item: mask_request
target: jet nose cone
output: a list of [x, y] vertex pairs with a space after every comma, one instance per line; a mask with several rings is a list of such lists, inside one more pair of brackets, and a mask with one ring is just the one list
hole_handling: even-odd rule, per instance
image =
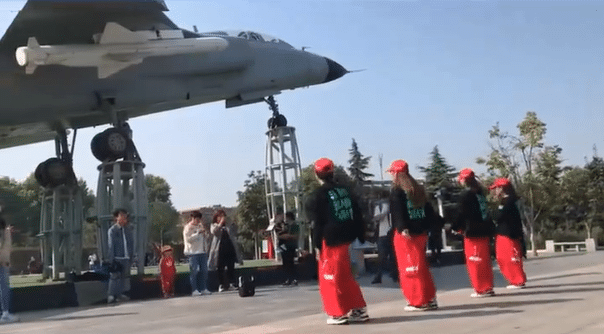
[[328, 58], [325, 58], [327, 62], [328, 66], [328, 73], [323, 83], [326, 83], [337, 79], [343, 76], [349, 72], [343, 67], [343, 66], [336, 62]]

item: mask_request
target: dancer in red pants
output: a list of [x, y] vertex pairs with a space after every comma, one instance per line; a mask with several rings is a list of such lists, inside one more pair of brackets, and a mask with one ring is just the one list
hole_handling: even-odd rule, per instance
[[497, 178], [489, 188], [493, 196], [499, 202], [499, 207], [494, 216], [497, 225], [496, 230], [496, 258], [501, 272], [509, 283], [507, 289], [513, 289], [524, 288], [526, 281], [526, 276], [524, 272], [522, 259], [523, 255], [522, 246], [523, 231], [520, 213], [516, 203], [518, 198], [514, 189], [508, 178]]
[[457, 218], [452, 227], [453, 231], [464, 234], [464, 249], [466, 260], [466, 265], [471, 283], [475, 291], [471, 296], [476, 298], [494, 296], [493, 285], [493, 276], [490, 249], [490, 242], [494, 232], [494, 224], [488, 212], [487, 201], [485, 195], [485, 190], [476, 178], [474, 173], [471, 169], [467, 168], [461, 171], [458, 176], [459, 183], [467, 188], [462, 195], [459, 204], [459, 213]]
[[404, 310], [408, 311], [420, 311], [437, 309], [435, 286], [426, 259], [426, 244], [431, 224], [435, 222], [435, 213], [427, 198], [425, 189], [409, 174], [407, 162], [401, 160], [394, 160], [387, 171], [393, 176], [393, 185], [390, 197], [390, 210], [392, 223], [395, 230], [393, 240], [394, 249], [399, 273], [401, 290], [408, 303]]
[[175, 264], [173, 256], [173, 251], [171, 246], [163, 246], [162, 249], [162, 256], [159, 264], [160, 270], [160, 279], [163, 296], [165, 298], [174, 297], [174, 284], [176, 271]]
[[351, 190], [334, 182], [334, 164], [330, 159], [322, 158], [315, 162], [314, 167], [315, 174], [321, 185], [311, 196], [306, 206], [307, 216], [313, 223], [314, 242], [317, 254], [319, 284], [319, 288], [324, 309], [328, 316], [327, 323], [337, 325], [352, 322], [364, 322], [369, 320], [366, 308], [366, 304], [359, 286], [352, 273], [349, 251], [349, 246], [355, 239], [364, 242], [365, 226], [358, 202], [352, 195]]

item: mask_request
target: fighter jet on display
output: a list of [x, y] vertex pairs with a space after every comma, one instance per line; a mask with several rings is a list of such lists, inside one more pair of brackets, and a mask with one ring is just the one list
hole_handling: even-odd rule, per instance
[[72, 152], [68, 151], [67, 134], [70, 130], [105, 124], [115, 126], [94, 137], [91, 146], [94, 154], [99, 160], [120, 159], [129, 145], [126, 121], [130, 118], [173, 109], [221, 100], [225, 100], [227, 108], [259, 102], [282, 91], [324, 83], [340, 78], [349, 71], [330, 59], [294, 47], [280, 39], [252, 31], [198, 33], [179, 28], [163, 13], [168, 10], [163, 0], [111, 0], [75, 1], [29, 0], [18, 14], [0, 41], [0, 148], [50, 140], [57, 140], [57, 157], [40, 164], [36, 172], [37, 179], [44, 185], [58, 185], [65, 182], [65, 173], [53, 173], [71, 167]]

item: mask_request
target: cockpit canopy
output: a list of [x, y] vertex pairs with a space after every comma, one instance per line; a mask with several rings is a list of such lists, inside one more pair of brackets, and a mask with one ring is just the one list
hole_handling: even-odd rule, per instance
[[215, 36], [221, 36], [236, 37], [245, 39], [253, 41], [272, 43], [286, 45], [293, 48], [294, 47], [282, 40], [271, 35], [250, 31], [216, 31], [214, 32], [205, 33], [202, 35]]

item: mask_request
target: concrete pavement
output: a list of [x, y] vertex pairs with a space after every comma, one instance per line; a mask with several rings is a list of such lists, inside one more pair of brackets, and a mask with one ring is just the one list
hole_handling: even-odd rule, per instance
[[405, 302], [397, 285], [385, 275], [381, 285], [370, 285], [372, 277], [366, 276], [359, 279], [368, 305], [368, 311], [371, 319], [368, 323], [337, 326], [325, 325], [326, 316], [322, 313], [320, 299], [316, 282], [304, 283], [297, 287], [287, 288], [274, 286], [258, 288], [255, 297], [241, 298], [235, 292], [217, 293], [209, 296], [191, 297], [123, 303], [115, 306], [63, 309], [20, 313], [21, 323], [0, 325], [0, 333], [112, 333], [181, 334], [192, 333], [390, 333], [401, 331], [411, 333], [449, 334], [464, 333], [587, 333], [604, 333], [604, 252], [529, 259], [525, 264], [528, 279], [527, 288], [520, 290], [506, 290], [506, 283], [497, 270], [495, 275], [496, 297], [474, 299], [469, 296], [471, 291], [464, 265], [432, 268], [438, 292], [439, 310], [424, 312], [403, 312]]

